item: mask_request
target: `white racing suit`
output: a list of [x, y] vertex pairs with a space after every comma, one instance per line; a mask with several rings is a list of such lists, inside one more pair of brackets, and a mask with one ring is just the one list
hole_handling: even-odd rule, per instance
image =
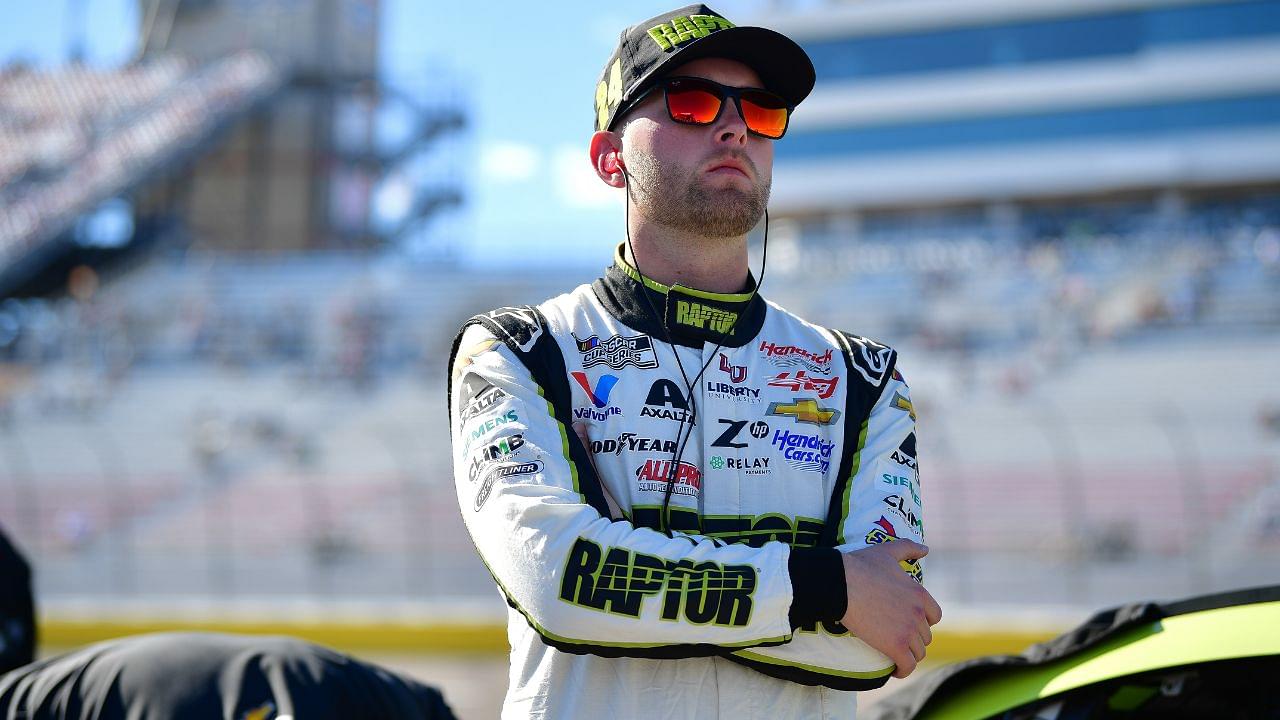
[[[450, 361], [450, 413], [456, 488], [466, 527], [509, 606], [511, 669], [504, 718], [852, 718], [857, 690], [881, 686], [894, 668], [888, 658], [849, 634], [838, 622], [846, 607], [845, 580], [837, 551], [905, 538], [923, 540], [912, 405], [893, 350], [872, 340], [814, 326], [757, 296], [713, 294], [641, 280], [619, 257], [603, 278], [534, 307], [499, 309], [471, 319], [459, 334]], [[591, 453], [574, 431], [585, 426]], [[920, 580], [919, 564], [904, 568]]]

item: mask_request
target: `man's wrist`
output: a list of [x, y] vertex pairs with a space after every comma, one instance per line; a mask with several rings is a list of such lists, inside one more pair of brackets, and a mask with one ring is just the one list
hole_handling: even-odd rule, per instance
[[832, 548], [816, 548], [792, 547], [788, 561], [788, 567], [794, 598], [788, 615], [792, 629], [824, 621], [838, 621], [844, 614], [847, 608], [847, 590], [843, 563], [840, 552]]

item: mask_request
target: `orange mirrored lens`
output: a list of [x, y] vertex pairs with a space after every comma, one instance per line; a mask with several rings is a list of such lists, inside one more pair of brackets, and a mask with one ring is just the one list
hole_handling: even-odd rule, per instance
[[677, 122], [695, 124], [708, 124], [715, 120], [720, 110], [722, 98], [707, 88], [683, 83], [673, 83], [667, 90], [667, 103], [670, 117]]
[[741, 99], [741, 109], [744, 121], [748, 128], [760, 134], [770, 138], [778, 138], [783, 135], [787, 127], [788, 111], [784, 101], [779, 97], [764, 93], [752, 92], [743, 92]]

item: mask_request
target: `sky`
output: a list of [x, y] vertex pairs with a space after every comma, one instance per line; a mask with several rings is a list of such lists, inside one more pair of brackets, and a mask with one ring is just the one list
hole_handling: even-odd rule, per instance
[[[623, 27], [673, 8], [675, 0], [633, 0], [622, 4], [567, 0], [548, 2], [503, 1], [481, 5], [400, 0], [381, 0], [381, 72], [385, 80], [415, 88], [427, 74], [445, 72], [459, 84], [470, 101], [471, 123], [461, 153], [468, 202], [456, 225], [462, 254], [472, 264], [606, 264], [623, 231], [623, 191], [607, 188], [595, 177], [587, 157], [595, 83]], [[65, 63], [74, 37], [81, 34], [87, 63], [112, 66], [127, 60], [134, 50], [139, 10], [137, 0], [0, 0], [6, 20], [0, 23], [0, 66], [20, 57], [43, 66]], [[740, 24], [758, 17], [768, 4], [763, 0], [721, 0], [712, 6]], [[78, 8], [85, 22], [72, 22], [72, 8]]]

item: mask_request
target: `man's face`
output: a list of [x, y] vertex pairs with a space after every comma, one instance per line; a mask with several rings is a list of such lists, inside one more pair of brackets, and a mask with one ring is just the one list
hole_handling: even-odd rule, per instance
[[[627, 113], [622, 130], [623, 159], [633, 181], [631, 198], [648, 221], [706, 237], [734, 237], [744, 235], [759, 222], [767, 204], [771, 183], [773, 148], [772, 140], [749, 134], [734, 102], [728, 97], [718, 118], [709, 125], [678, 124], [667, 115], [664, 94], [659, 88]], [[754, 70], [737, 61], [705, 57], [675, 68], [669, 75], [698, 77], [735, 87], [764, 87]]]

